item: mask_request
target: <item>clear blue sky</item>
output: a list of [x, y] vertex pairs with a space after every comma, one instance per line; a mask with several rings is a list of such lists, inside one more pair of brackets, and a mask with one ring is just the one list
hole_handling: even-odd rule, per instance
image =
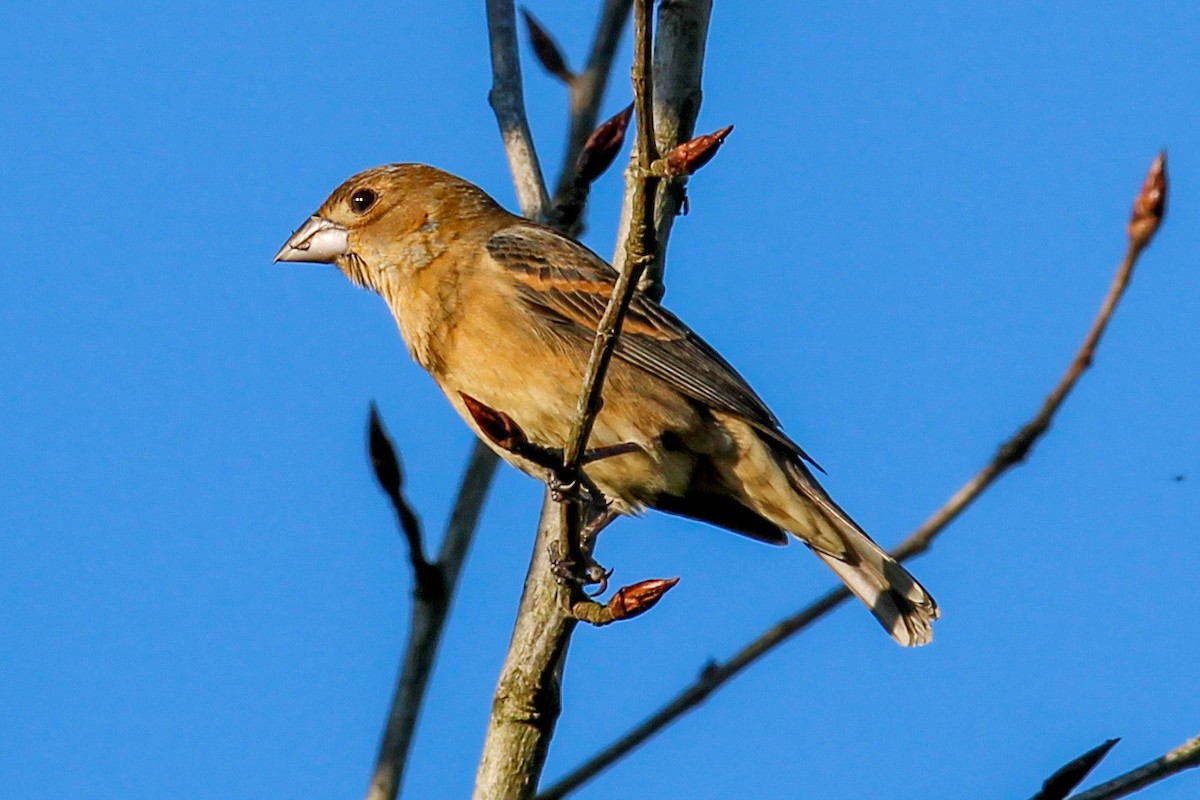
[[[666, 301], [743, 371], [796, 437], [828, 470], [827, 488], [884, 544], [896, 543], [964, 481], [1041, 401], [1083, 336], [1122, 251], [1128, 206], [1156, 150], [1170, 146], [1174, 204], [1090, 373], [1030, 462], [1004, 480], [913, 567], [945, 611], [931, 648], [897, 648], [861, 608], [847, 607], [774, 655], [579, 796], [891, 798], [1028, 797], [1054, 768], [1110, 736], [1126, 737], [1096, 776], [1120, 773], [1200, 731], [1198, 573], [1200, 566], [1200, 275], [1197, 232], [1200, 26], [1193, 3], [926, 4], [717, 2], [700, 127], [738, 126], [719, 156], [692, 185], [692, 213], [675, 227]], [[348, 174], [385, 161], [426, 161], [472, 179], [511, 207], [514, 197], [491, 114], [482, 3], [8, 3], [0, 18], [0, 712], [0, 794], [6, 797], [146, 798], [356, 797], [364, 790], [407, 625], [409, 578], [400, 541], [363, 456], [365, 410], [376, 399], [406, 459], [411, 497], [430, 529], [441, 529], [470, 435], [406, 354], [384, 305], [325, 266], [271, 264], [281, 242]], [[832, 586], [833, 578], [804, 548], [772, 549], [686, 521], [657, 516], [617, 524], [602, 540], [600, 558], [624, 581], [680, 574], [682, 584], [645, 620], [576, 636], [548, 777], [564, 771], [764, 627]], [[414, 754], [409, 797], [464, 797], [470, 789], [494, 682], [510, 632], [540, 495], [536, 483], [505, 468], [470, 560]], [[563, 141], [564, 89], [526, 62], [528, 105], [544, 160], [553, 170]], [[578, 66], [598, 1], [532, 4]], [[620, 177], [611, 173], [594, 199], [586, 242], [611, 253]], [[1144, 793], [1155, 800], [1196, 797], [1200, 776], [1193, 773]], [[605, 112], [628, 102], [628, 41]]]

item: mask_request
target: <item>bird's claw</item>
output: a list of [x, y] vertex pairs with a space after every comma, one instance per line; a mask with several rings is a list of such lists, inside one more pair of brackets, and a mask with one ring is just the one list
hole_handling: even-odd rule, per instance
[[563, 556], [557, 543], [552, 543], [550, 557], [551, 571], [561, 585], [581, 587], [596, 586], [600, 587], [594, 592], [588, 592], [589, 596], [594, 597], [605, 592], [614, 570], [605, 568], [593, 559], [584, 555], [579, 561]]
[[577, 479], [566, 481], [556, 472], [552, 471], [547, 482], [550, 491], [551, 497], [555, 502], [560, 503], [570, 500], [582, 500], [586, 499], [582, 489], [581, 481]]

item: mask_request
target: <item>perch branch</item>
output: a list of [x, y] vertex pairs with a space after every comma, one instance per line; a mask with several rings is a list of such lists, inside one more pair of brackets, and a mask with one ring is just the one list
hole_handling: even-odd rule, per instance
[[[499, 679], [473, 796], [478, 800], [526, 798], [534, 796], [561, 707], [561, 678], [570, 636], [578, 622], [570, 609], [571, 592], [557, 581], [550, 563], [550, 552], [575, 553], [582, 512], [578, 501], [557, 503], [547, 490], [532, 557], [510, 647]], [[562, 475], [577, 476], [598, 405], [604, 374], [618, 335], [621, 321], [636, 286], [637, 274], [646, 253], [653, 253], [653, 225], [648, 233], [629, 237], [635, 268], [622, 275], [600, 323], [581, 392], [576, 419], [564, 448]], [[650, 90], [651, 0], [637, 0], [635, 7], [635, 47], [633, 79], [639, 134], [648, 140], [653, 129]], [[639, 194], [652, 196], [656, 181], [646, 169]], [[652, 140], [644, 151], [647, 157], [654, 153]]]
[[641, 274], [657, 247], [653, 218], [654, 198], [661, 179], [651, 174], [650, 166], [658, 158], [653, 136], [653, 78], [650, 53], [652, 39], [651, 26], [651, 3], [638, 0], [635, 10], [635, 49], [632, 76], [635, 112], [637, 116], [637, 172], [632, 191], [633, 222], [626, 238], [624, 251], [629, 268], [621, 271], [613, 289], [612, 296], [598, 325], [576, 411], [576, 417], [564, 450], [564, 471], [568, 476], [577, 471], [601, 403], [601, 390], [621, 326]]
[[[660, 4], [653, 62], [654, 123], [655, 140], [658, 152], [667, 153], [692, 137], [702, 98], [701, 83], [712, 0], [664, 0]], [[663, 277], [666, 250], [674, 219], [682, 208], [685, 196], [686, 175], [668, 180], [655, 201], [654, 224], [657, 240], [654, 256], [640, 282], [640, 289], [655, 300], [661, 299], [664, 292]], [[628, 241], [630, 229], [637, 215], [632, 203], [639, 154], [635, 151], [627, 177], [626, 201], [622, 209], [613, 266], [624, 273], [628, 260], [627, 250], [619, 243]]]

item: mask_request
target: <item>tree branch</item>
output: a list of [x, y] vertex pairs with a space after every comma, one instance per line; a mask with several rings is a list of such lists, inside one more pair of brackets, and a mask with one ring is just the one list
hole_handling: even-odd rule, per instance
[[512, 0], [487, 0], [486, 6], [493, 77], [493, 84], [489, 94], [489, 102], [496, 115], [522, 213], [530, 219], [542, 220], [550, 206], [546, 187], [525, 112], [520, 63], [517, 46], [515, 12]]
[[564, 470], [568, 476], [577, 471], [600, 406], [603, 381], [614, 350], [622, 322], [642, 272], [657, 248], [653, 216], [654, 198], [661, 179], [651, 174], [650, 166], [658, 158], [653, 136], [653, 76], [650, 55], [652, 39], [651, 13], [652, 2], [637, 0], [635, 11], [635, 49], [632, 79], [637, 120], [636, 165], [637, 174], [632, 183], [633, 221], [625, 241], [626, 263], [630, 266], [620, 272], [607, 307], [599, 323], [589, 359], [573, 425], [564, 452]]
[[[1091, 366], [1098, 344], [1129, 283], [1137, 260], [1152, 238], [1164, 214], [1167, 188], [1164, 152], [1155, 161], [1135, 202], [1130, 224], [1128, 248], [1087, 336], [1057, 386], [1051, 392], [1036, 415], [999, 448], [991, 461], [954, 494], [951, 498], [892, 552], [892, 556], [903, 562], [927, 551], [936, 537], [1003, 474], [1026, 458], [1035, 442], [1049, 429], [1051, 421], [1084, 372]], [[756, 637], [725, 663], [708, 665], [697, 680], [678, 694], [675, 698], [538, 796], [538, 800], [561, 798], [576, 789], [698, 705], [728, 681], [789, 638], [818, 621], [852, 596], [841, 586]]]
[[567, 611], [569, 592], [554, 579], [549, 556], [553, 547], [564, 547], [569, 504], [557, 502], [546, 492], [530, 567], [528, 572], [510, 647], [499, 679], [473, 795], [474, 800], [504, 800], [533, 797], [561, 708], [561, 676], [570, 634], [578, 623]]
[[[663, 0], [660, 4], [653, 64], [654, 78], [654, 131], [658, 152], [665, 153], [691, 138], [702, 100], [701, 83], [712, 0]], [[663, 277], [666, 250], [673, 223], [684, 203], [687, 176], [680, 176], [670, 179], [658, 194], [654, 211], [654, 228], [658, 237], [653, 259], [648, 265], [638, 288], [657, 301], [664, 293]], [[630, 228], [636, 215], [632, 202], [636, 174], [633, 168], [627, 172], [626, 200], [622, 209], [617, 241], [621, 243], [628, 241]], [[620, 271], [625, 272], [628, 255], [619, 243], [612, 265]], [[635, 151], [631, 164], [638, 164], [639, 154]]]
[[[570, 612], [570, 591], [558, 583], [551, 566], [551, 552], [576, 553], [582, 513], [579, 501], [557, 502], [547, 490], [515, 629], [498, 685], [473, 796], [478, 800], [533, 797], [561, 708], [561, 679], [570, 637], [578, 621]], [[580, 394], [577, 417], [564, 448], [562, 476], [576, 478], [598, 407], [604, 376], [646, 255], [653, 252], [652, 198], [657, 181], [647, 169], [653, 157], [650, 54], [652, 0], [637, 0], [635, 7], [635, 49], [633, 79], [639, 136], [643, 141], [643, 165], [639, 193], [645, 213], [637, 218], [644, 223], [632, 232], [628, 245], [632, 268], [621, 274], [599, 325]]]
[[1160, 757], [1114, 779], [1079, 794], [1072, 796], [1071, 800], [1113, 800], [1130, 795], [1152, 784], [1182, 771], [1200, 766], [1200, 736], [1196, 736]]
[[458, 579], [499, 459], [482, 442], [476, 442], [467, 464], [436, 563], [431, 565], [438, 573], [440, 591], [432, 594], [421, 591], [417, 582], [411, 616], [410, 631], [371, 781], [366, 796], [367, 800], [394, 800], [398, 794], [421, 707]]

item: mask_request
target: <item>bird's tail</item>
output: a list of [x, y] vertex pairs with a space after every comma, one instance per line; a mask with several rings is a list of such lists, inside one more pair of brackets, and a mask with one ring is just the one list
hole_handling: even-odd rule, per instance
[[739, 451], [736, 458], [722, 463], [723, 478], [745, 506], [774, 526], [801, 539], [834, 570], [850, 591], [864, 603], [894, 639], [904, 646], [922, 646], [932, 641], [932, 623], [939, 614], [936, 602], [912, 575], [881, 548], [830, 498], [805, 466], [797, 448], [763, 440], [758, 429], [732, 415], [713, 412]]
[[905, 646], [919, 646], [932, 642], [932, 622], [938, 618], [939, 612], [936, 602], [910, 573], [864, 534], [857, 532], [857, 536], [843, 536], [847, 546], [845, 556], [832, 555], [813, 547], [814, 552], [838, 575], [852, 593], [860, 599], [895, 640]]
[[905, 646], [920, 646], [932, 641], [932, 622], [940, 616], [937, 603], [919, 582], [899, 563], [872, 540], [846, 513], [831, 500], [802, 465], [796, 465], [797, 469], [788, 469], [789, 477], [805, 505], [810, 506], [809, 521], [820, 533], [814, 536], [797, 533], [806, 543], [838, 576], [852, 593], [861, 600], [896, 641]]

